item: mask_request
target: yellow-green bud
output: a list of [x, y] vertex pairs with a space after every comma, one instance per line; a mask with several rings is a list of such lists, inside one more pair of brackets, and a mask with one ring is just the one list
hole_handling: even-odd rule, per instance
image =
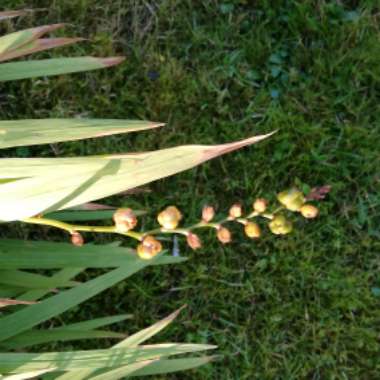
[[231, 241], [231, 233], [227, 228], [220, 226], [217, 231], [217, 236], [218, 240], [224, 244], [230, 243]]
[[116, 210], [113, 216], [113, 218], [117, 231], [120, 232], [124, 233], [129, 231], [136, 227], [137, 223], [137, 218], [132, 209], [128, 208], [121, 208]]
[[180, 211], [174, 206], [170, 206], [166, 208], [166, 209], [159, 213], [157, 219], [159, 223], [163, 228], [171, 230], [176, 228], [182, 218], [182, 215]]
[[288, 220], [282, 215], [278, 215], [273, 218], [269, 224], [269, 229], [270, 227], [271, 232], [277, 235], [282, 235], [287, 234], [291, 232], [293, 228], [292, 223]]
[[262, 213], [266, 211], [267, 205], [267, 201], [263, 198], [257, 198], [253, 204], [253, 207], [254, 211], [259, 212], [257, 213]]
[[246, 223], [244, 227], [245, 234], [250, 238], [259, 238], [261, 235], [261, 230], [258, 224], [254, 222], [250, 222], [250, 221]]
[[199, 237], [195, 234], [190, 232], [187, 236], [187, 242], [190, 247], [194, 250], [198, 249], [202, 247], [202, 244]]
[[318, 208], [312, 205], [308, 204], [304, 204], [299, 210], [304, 217], [310, 219], [317, 217], [317, 216], [319, 212]]
[[278, 201], [288, 209], [288, 210], [293, 211], [299, 211], [302, 206], [305, 202], [306, 201], [304, 196], [302, 192], [294, 188], [293, 189], [287, 190], [280, 193], [277, 196]]
[[232, 218], [240, 218], [242, 215], [242, 208], [241, 204], [237, 203], [232, 205], [229, 211], [229, 216]]
[[161, 252], [162, 248], [162, 246], [160, 242], [152, 236], [148, 235], [143, 240], [137, 247], [137, 252], [138, 256], [142, 259], [147, 260], [151, 259]]
[[211, 221], [214, 217], [215, 215], [215, 211], [213, 207], [207, 205], [203, 207], [202, 212], [202, 220], [207, 223]]

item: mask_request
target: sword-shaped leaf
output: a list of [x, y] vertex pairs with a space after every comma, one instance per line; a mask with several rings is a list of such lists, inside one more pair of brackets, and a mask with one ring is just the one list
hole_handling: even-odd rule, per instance
[[0, 60], [2, 56], [21, 47], [38, 39], [42, 36], [47, 33], [63, 27], [65, 24], [54, 24], [50, 25], [46, 25], [28, 29], [8, 34], [0, 38]]
[[162, 344], [142, 346], [131, 348], [80, 351], [68, 352], [32, 353], [0, 353], [0, 371], [3, 373], [11, 372], [16, 373], [49, 369], [53, 367], [58, 370], [63, 370], [84, 369], [91, 368], [95, 369], [99, 368], [110, 368], [134, 363], [139, 361], [189, 353], [198, 352], [215, 349], [215, 346], [203, 344], [191, 344], [168, 343]]
[[94, 157], [63, 158], [0, 159], [0, 177], [18, 179], [5, 183], [0, 186], [0, 220], [6, 221], [19, 220], [43, 213], [55, 211], [72, 207], [106, 197], [174, 174], [189, 169], [213, 158], [252, 144], [267, 138], [270, 134], [253, 137], [233, 143], [211, 146], [194, 145], [182, 146], [152, 152]]
[[132, 120], [102, 119], [83, 119], [78, 118], [74, 119], [42, 119], [22, 120], [0, 121], [0, 148], [6, 148], [20, 146], [43, 144], [100, 137], [146, 130], [160, 127], [164, 125], [163, 123], [156, 123], [148, 121]]
[[[5, 269], [47, 269], [70, 268], [68, 273], [75, 272], [77, 268], [114, 268], [126, 265], [133, 265], [138, 259], [134, 250], [124, 247], [120, 247], [113, 245], [96, 245], [86, 244], [82, 247], [76, 247], [71, 244], [40, 241], [28, 241], [0, 239], [0, 268]], [[173, 263], [181, 263], [187, 259], [165, 255], [161, 255], [149, 261], [150, 265], [161, 265]], [[53, 276], [56, 282], [57, 277]], [[61, 281], [66, 280], [65, 276]]]
[[64, 74], [101, 69], [117, 65], [124, 61], [124, 57], [99, 58], [93, 57], [75, 57], [73, 58], [56, 58], [40, 60], [34, 60], [18, 62], [6, 63], [0, 64], [0, 82], [38, 77], [59, 75]]
[[80, 42], [84, 40], [83, 38], [44, 38], [42, 39], [38, 39], [30, 42], [10, 51], [0, 54], [0, 62], [11, 60], [17, 58], [35, 53], [51, 49], [58, 47], [62, 47]]

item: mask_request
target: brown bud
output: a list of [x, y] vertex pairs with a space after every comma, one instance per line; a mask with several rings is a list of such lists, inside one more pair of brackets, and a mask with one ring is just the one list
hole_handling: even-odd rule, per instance
[[137, 253], [140, 258], [146, 260], [152, 259], [154, 257], [159, 253], [162, 251], [162, 246], [160, 242], [152, 236], [148, 235], [143, 240], [137, 247]]
[[113, 216], [113, 218], [117, 231], [120, 232], [124, 233], [129, 231], [136, 227], [137, 223], [137, 218], [132, 209], [128, 208], [121, 208], [116, 210]]
[[317, 217], [319, 212], [318, 208], [314, 206], [309, 204], [305, 204], [299, 210], [304, 217], [310, 219]]
[[282, 235], [287, 234], [291, 232], [293, 228], [292, 223], [288, 220], [282, 215], [276, 215], [269, 224], [269, 229], [270, 227], [271, 232], [277, 235]]
[[261, 213], [265, 212], [265, 211], [267, 207], [267, 201], [263, 198], [257, 198], [253, 204], [253, 208], [255, 212]]
[[207, 223], [211, 221], [214, 217], [215, 215], [215, 211], [213, 207], [207, 205], [203, 207], [202, 212], [202, 220]]
[[305, 198], [302, 192], [296, 189], [297, 188], [293, 188], [289, 190], [287, 190], [282, 192], [277, 195], [277, 198], [281, 204], [285, 206], [288, 210], [293, 211], [299, 211], [302, 206], [305, 202]]
[[78, 246], [83, 246], [84, 244], [84, 239], [82, 235], [78, 232], [73, 232], [71, 235], [71, 241], [73, 245]]
[[231, 241], [231, 233], [227, 228], [220, 226], [217, 231], [217, 236], [218, 240], [224, 244], [230, 243]]
[[245, 234], [250, 238], [259, 238], [261, 235], [261, 230], [258, 224], [254, 222], [249, 222], [244, 226]]
[[180, 211], [174, 206], [170, 206], [158, 214], [157, 219], [159, 223], [163, 228], [168, 229], [175, 229], [178, 225], [181, 219], [182, 219], [182, 215]]
[[202, 244], [199, 237], [195, 234], [190, 232], [187, 236], [187, 244], [194, 250], [198, 249], [202, 247]]
[[242, 208], [241, 204], [237, 203], [232, 205], [229, 211], [229, 216], [232, 218], [240, 218], [242, 215]]

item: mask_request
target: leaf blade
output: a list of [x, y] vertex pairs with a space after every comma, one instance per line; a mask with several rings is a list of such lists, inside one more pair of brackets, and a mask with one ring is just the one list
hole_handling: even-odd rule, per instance
[[117, 65], [124, 61], [124, 57], [99, 58], [91, 57], [76, 57], [72, 58], [55, 58], [40, 60], [34, 60], [0, 64], [0, 82], [25, 79], [44, 76], [44, 77], [51, 76], [101, 69]]

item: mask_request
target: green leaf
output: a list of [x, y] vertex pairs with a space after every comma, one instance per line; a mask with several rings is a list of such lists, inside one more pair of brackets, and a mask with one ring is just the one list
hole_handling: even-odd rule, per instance
[[101, 58], [91, 57], [77, 57], [73, 58], [58, 58], [39, 60], [35, 60], [7, 63], [0, 64], [0, 82], [45, 76], [50, 76], [87, 71], [105, 68], [120, 64], [125, 59], [121, 57]]
[[[81, 247], [76, 247], [71, 244], [64, 243], [12, 240], [0, 239], [0, 268], [7, 269], [46, 269], [69, 268], [114, 268], [119, 266], [132, 265], [137, 261], [142, 261], [137, 256], [133, 250], [125, 247], [120, 247], [113, 245], [95, 245], [87, 244]], [[155, 258], [155, 260], [143, 261], [151, 265], [158, 265], [183, 262], [187, 259], [177, 257], [161, 255]]]
[[[53, 296], [37, 304], [29, 306], [7, 316], [0, 318], [0, 341], [3, 341], [13, 336], [15, 336], [53, 317], [58, 315], [90, 298], [121, 281], [142, 269], [160, 260], [160, 256], [157, 256], [151, 260], [147, 261], [142, 260], [136, 256], [125, 263], [118, 268], [87, 282]], [[104, 251], [104, 256], [107, 257], [108, 253]], [[62, 256], [58, 252], [57, 255]]]
[[0, 38], [0, 61], [3, 55], [22, 47], [22, 46], [32, 42], [47, 33], [57, 29], [62, 28], [65, 24], [54, 24], [50, 25], [46, 25], [28, 29], [8, 34]]
[[16, 373], [49, 369], [53, 367], [57, 370], [89, 369], [108, 368], [130, 364], [140, 361], [156, 358], [215, 349], [215, 346], [200, 344], [189, 344], [167, 343], [162, 344], [142, 346], [131, 348], [118, 348], [103, 350], [96, 350], [65, 352], [37, 353], [0, 353], [0, 371], [3, 373], [11, 372]]
[[62, 47], [80, 42], [84, 40], [83, 38], [45, 38], [41, 39], [38, 39], [30, 42], [20, 47], [4, 53], [0, 55], [0, 63], [5, 61], [10, 60], [35, 53], [51, 49], [58, 47]]
[[104, 331], [98, 330], [92, 331], [71, 330], [73, 331], [54, 329], [49, 330], [31, 330], [13, 337], [0, 343], [0, 347], [4, 349], [11, 350], [29, 347], [31, 346], [53, 342], [62, 341], [60, 342], [79, 340], [109, 338], [118, 339], [122, 338], [126, 335], [109, 331]]
[[33, 158], [23, 159], [13, 158], [0, 160], [0, 172], [2, 178], [24, 178], [0, 185], [0, 220], [7, 221], [27, 218], [39, 214], [68, 208], [112, 195], [191, 168], [213, 158], [265, 139], [268, 135], [254, 137], [234, 143], [212, 146], [190, 145], [166, 149], [153, 152], [94, 157], [64, 158]]
[[[77, 221], [75, 222], [82, 221], [91, 221], [100, 220], [111, 219], [116, 210], [115, 208], [111, 208], [106, 210], [72, 210], [59, 211], [46, 214], [44, 217], [48, 219], [52, 219], [60, 221], [72, 221], [70, 222]], [[147, 211], [137, 210], [133, 210], [134, 214], [137, 216], [145, 215]]]
[[74, 330], [75, 331], [81, 330], [82, 331], [86, 331], [95, 329], [113, 324], [132, 318], [132, 314], [121, 314], [121, 315], [99, 318], [95, 319], [71, 324], [55, 328], [55, 330], [70, 331]]
[[215, 360], [215, 356], [205, 356], [201, 357], [195, 358], [171, 359], [163, 359], [155, 361], [148, 365], [132, 373], [132, 377], [139, 376], [143, 376], [164, 374], [187, 370], [193, 369], [209, 363]]
[[184, 306], [171, 314], [165, 318], [151, 326], [138, 332], [138, 333], [132, 335], [116, 345], [115, 348], [128, 347], [132, 347], [137, 346], [144, 342], [161, 331], [169, 325], [178, 315], [185, 306]]
[[74, 286], [78, 284], [77, 282], [69, 281], [59, 282], [61, 281], [55, 281], [50, 277], [28, 272], [13, 270], [0, 270], [0, 284], [3, 284], [17, 286], [23, 288], [37, 289], [46, 288], [50, 289], [58, 287], [70, 287]]
[[[161, 331], [166, 327], [177, 317], [180, 312], [184, 307], [182, 307], [176, 311], [165, 318], [149, 327], [142, 330], [134, 334], [115, 345], [113, 348], [117, 348], [136, 347]], [[79, 371], [67, 373], [59, 377], [55, 380], [79, 380], [86, 379], [94, 372], [89, 369], [84, 369]]]
[[145, 130], [159, 127], [165, 124], [160, 123], [155, 123], [147, 121], [131, 120], [103, 119], [87, 119], [75, 118], [73, 119], [43, 119], [0, 121], [0, 148], [7, 148], [11, 147], [42, 144], [99, 137]]
[[[73, 278], [84, 270], [84, 268], [66, 268], [61, 270], [55, 274], [51, 277], [53, 281], [61, 282], [65, 282], [68, 281]], [[51, 290], [49, 289], [38, 289], [34, 290], [31, 290], [24, 293], [19, 297], [23, 299], [30, 301], [35, 301], [43, 297], [47, 294], [51, 292]], [[33, 260], [33, 258], [30, 259]]]
[[18, 374], [16, 374], [4, 377], [0, 377], [0, 380], [23, 380], [34, 379], [38, 378], [38, 376], [44, 375], [44, 374], [55, 371], [54, 367], [53, 369], [41, 370], [40, 371], [26, 372]]

